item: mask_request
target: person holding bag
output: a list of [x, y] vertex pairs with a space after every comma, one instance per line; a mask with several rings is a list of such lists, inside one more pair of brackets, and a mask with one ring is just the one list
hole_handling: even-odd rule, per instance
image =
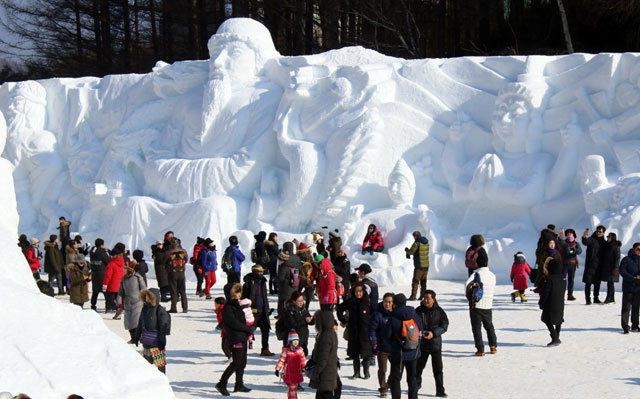
[[141, 343], [143, 346], [143, 357], [150, 363], [155, 365], [161, 373], [166, 373], [166, 336], [170, 335], [171, 323], [171, 319], [170, 315], [163, 306], [159, 305], [160, 291], [155, 288], [141, 290], [140, 295], [143, 305], [138, 324], [131, 342], [137, 346]]

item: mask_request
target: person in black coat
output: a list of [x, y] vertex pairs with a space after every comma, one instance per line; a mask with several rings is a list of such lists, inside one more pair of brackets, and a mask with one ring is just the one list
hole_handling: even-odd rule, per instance
[[389, 388], [387, 377], [387, 367], [391, 349], [391, 333], [390, 322], [394, 304], [393, 299], [394, 293], [385, 293], [381, 302], [377, 306], [370, 319], [369, 326], [369, 338], [371, 345], [373, 354], [377, 357], [379, 390], [380, 396], [383, 397], [387, 395]]
[[94, 243], [96, 245], [89, 250], [92, 287], [92, 294], [90, 299], [91, 309], [93, 310], [97, 310], [97, 300], [100, 292], [102, 292], [106, 302], [106, 296], [102, 289], [102, 283], [107, 263], [110, 261], [110, 256], [104, 244], [104, 240], [100, 238], [97, 238]]
[[269, 261], [266, 266], [268, 270], [269, 276], [269, 295], [278, 295], [277, 267], [279, 248], [277, 241], [278, 236], [275, 232], [271, 232], [267, 238], [269, 239], [264, 242], [264, 246], [265, 250], [269, 256]]
[[[167, 311], [159, 304], [160, 294], [159, 290], [155, 288], [140, 291], [140, 297], [143, 302], [143, 307], [141, 311], [137, 327], [133, 333], [131, 341], [137, 346], [142, 343], [144, 348], [143, 353], [144, 358], [150, 363], [156, 365], [160, 372], [166, 373], [166, 336], [170, 335], [171, 323], [171, 318]], [[155, 353], [156, 348], [160, 353]]]
[[[300, 345], [303, 349], [306, 356], [308, 353], [308, 344], [309, 332], [308, 325], [313, 324], [314, 320], [305, 305], [305, 299], [303, 294], [299, 291], [293, 291], [289, 300], [284, 306], [283, 313], [279, 316], [284, 318], [283, 321], [285, 327], [285, 331], [289, 331], [293, 330], [297, 332], [299, 336]], [[287, 346], [287, 338], [285, 335], [283, 342], [283, 346]]]
[[317, 387], [315, 399], [333, 399], [336, 397], [334, 392], [339, 386], [338, 366], [339, 362], [337, 357], [338, 339], [335, 329], [336, 323], [331, 310], [319, 310], [316, 314], [316, 323], [317, 335], [311, 358], [315, 365], [314, 370], [314, 374], [310, 379], [310, 386]]
[[236, 283], [231, 287], [230, 294], [230, 299], [225, 305], [223, 312], [223, 334], [227, 339], [232, 352], [232, 361], [224, 371], [219, 381], [214, 387], [224, 396], [231, 396], [226, 387], [230, 376], [235, 373], [236, 377], [234, 392], [248, 392], [252, 391], [243, 384], [243, 376], [247, 361], [247, 343], [248, 335], [253, 332], [253, 328], [246, 325], [246, 321], [244, 312], [238, 301], [242, 298], [242, 284]]
[[447, 331], [449, 323], [446, 312], [439, 306], [436, 297], [436, 293], [432, 290], [427, 290], [423, 296], [421, 304], [416, 310], [416, 312], [423, 322], [424, 326], [423, 334], [420, 347], [421, 355], [417, 362], [416, 378], [418, 391], [422, 385], [422, 374], [430, 355], [432, 362], [432, 369], [434, 377], [436, 389], [436, 397], [447, 397], [444, 387], [443, 380], [442, 341], [441, 336]]
[[566, 288], [566, 284], [562, 272], [562, 262], [556, 259], [552, 259], [548, 264], [549, 275], [544, 287], [540, 295], [539, 306], [542, 311], [541, 320], [547, 327], [551, 336], [551, 342], [546, 346], [558, 346], [561, 342], [559, 337], [564, 314], [564, 293]]
[[395, 308], [392, 314], [391, 322], [391, 332], [392, 336], [391, 343], [390, 369], [389, 382], [392, 399], [401, 399], [401, 380], [403, 372], [403, 368], [406, 369], [406, 376], [408, 388], [408, 399], [418, 399], [418, 393], [416, 377], [417, 371], [417, 359], [421, 357], [420, 346], [415, 349], [409, 350], [403, 348], [401, 343], [403, 338], [401, 334], [403, 321], [413, 319], [421, 331], [425, 330], [422, 320], [416, 313], [414, 308], [406, 305], [407, 300], [405, 294], [396, 294], [394, 297]]
[[629, 333], [629, 318], [631, 315], [631, 330], [635, 332], [640, 332], [639, 316], [640, 312], [640, 242], [636, 242], [629, 251], [627, 256], [623, 258], [620, 264], [620, 275], [623, 279], [622, 290], [623, 291], [622, 298], [621, 323], [622, 329], [625, 334]]
[[159, 289], [161, 293], [161, 301], [166, 302], [170, 301], [170, 292], [171, 292], [168, 274], [165, 265], [167, 260], [167, 256], [164, 250], [164, 241], [158, 241], [153, 245], [151, 247], [152, 258], [154, 261], [154, 271]]
[[586, 246], [586, 251], [585, 264], [582, 281], [585, 285], [585, 300], [587, 305], [591, 305], [591, 287], [593, 284], [593, 303], [601, 303], [598, 297], [600, 288], [600, 277], [599, 279], [602, 257], [602, 249], [605, 244], [604, 234], [606, 230], [605, 226], [599, 225], [591, 236], [588, 235], [589, 230], [585, 229], [582, 236], [582, 244]]
[[345, 252], [341, 249], [336, 252], [335, 259], [336, 261], [332, 260], [336, 274], [342, 278], [342, 283], [344, 287], [344, 291], [343, 300], [349, 295], [350, 291], [351, 283], [350, 284], [351, 265], [349, 260]]
[[609, 232], [602, 249], [601, 256], [600, 281], [607, 283], [607, 294], [603, 304], [615, 303], [615, 290], [614, 283], [619, 280], [619, 267], [621, 256], [620, 250], [622, 243], [617, 240], [617, 236], [614, 232]]
[[[353, 359], [353, 367], [354, 373], [350, 379], [361, 378], [366, 379], [370, 378], [369, 368], [372, 355], [371, 345], [369, 339], [369, 323], [371, 315], [371, 306], [365, 286], [362, 282], [358, 282], [352, 288], [351, 297], [337, 306], [337, 317], [343, 325], [347, 325], [348, 333], [347, 355]], [[362, 366], [364, 375], [360, 374], [361, 363], [360, 358], [362, 358]], [[344, 314], [348, 312], [348, 316]]]
[[263, 274], [265, 269], [260, 265], [253, 265], [252, 272], [246, 275], [243, 280], [244, 282], [242, 292], [242, 297], [250, 299], [252, 303], [251, 307], [254, 315], [256, 328], [260, 328], [262, 345], [261, 356], [272, 356], [275, 354], [269, 351], [269, 332], [270, 328], [269, 313], [269, 305], [267, 293], [267, 286], [266, 279]]
[[149, 270], [148, 266], [144, 258], [144, 253], [141, 249], [137, 249], [133, 251], [132, 256], [136, 263], [136, 271], [143, 279], [146, 286], [147, 282], [146, 274]]
[[292, 285], [292, 275], [297, 273], [299, 275], [302, 262], [300, 258], [294, 252], [294, 244], [291, 242], [284, 242], [281, 253], [277, 257], [283, 262], [279, 265], [278, 272], [278, 316], [284, 311], [284, 304], [291, 296], [293, 292], [298, 291], [302, 288], [299, 284], [299, 280], [295, 282], [298, 286]]

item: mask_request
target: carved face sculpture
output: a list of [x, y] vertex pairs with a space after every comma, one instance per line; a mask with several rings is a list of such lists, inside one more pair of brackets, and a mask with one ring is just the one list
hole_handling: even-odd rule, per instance
[[254, 51], [246, 42], [240, 41], [235, 41], [218, 47], [216, 52], [211, 54], [211, 72], [210, 77], [213, 79], [229, 79], [234, 83], [242, 83], [255, 78], [256, 60], [256, 56]]
[[225, 21], [219, 28], [215, 35], [211, 37], [208, 43], [211, 65], [210, 70], [212, 79], [227, 77], [232, 79], [234, 83], [254, 79], [259, 70], [269, 58], [273, 58], [279, 55], [275, 48], [269, 32], [260, 22], [247, 18], [233, 18]]
[[579, 170], [579, 177], [582, 184], [582, 188], [583, 192], [588, 192], [593, 191], [606, 185], [607, 181], [605, 167], [605, 161], [603, 157], [598, 155], [589, 155], [582, 160]]
[[518, 84], [511, 84], [504, 88], [496, 100], [495, 108], [492, 119], [492, 131], [504, 144], [505, 150], [509, 152], [525, 152], [528, 135], [528, 127], [530, 119], [529, 114], [532, 108], [530, 100], [525, 86]]
[[412, 171], [403, 159], [400, 159], [397, 163], [389, 177], [388, 182], [388, 186], [389, 196], [394, 206], [412, 206], [415, 195], [415, 191], [416, 187], [415, 178]]

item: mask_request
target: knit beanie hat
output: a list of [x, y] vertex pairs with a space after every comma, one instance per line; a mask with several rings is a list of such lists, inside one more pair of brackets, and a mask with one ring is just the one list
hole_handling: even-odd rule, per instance
[[287, 342], [290, 343], [295, 340], [299, 340], [299, 336], [297, 332], [292, 330], [288, 333], [288, 337]]
[[320, 254], [316, 254], [315, 253], [314, 260], [316, 263], [321, 262], [324, 258], [324, 256]]

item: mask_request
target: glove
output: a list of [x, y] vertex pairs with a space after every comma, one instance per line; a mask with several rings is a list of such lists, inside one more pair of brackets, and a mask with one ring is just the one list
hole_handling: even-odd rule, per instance
[[371, 343], [372, 353], [377, 356], [379, 352], [378, 347], [378, 342], [376, 341], [370, 341]]
[[275, 376], [278, 377], [279, 377], [280, 373], [278, 370], [275, 370]]
[[102, 284], [104, 285], [102, 285], [102, 290], [103, 292], [107, 292], [107, 285]]

